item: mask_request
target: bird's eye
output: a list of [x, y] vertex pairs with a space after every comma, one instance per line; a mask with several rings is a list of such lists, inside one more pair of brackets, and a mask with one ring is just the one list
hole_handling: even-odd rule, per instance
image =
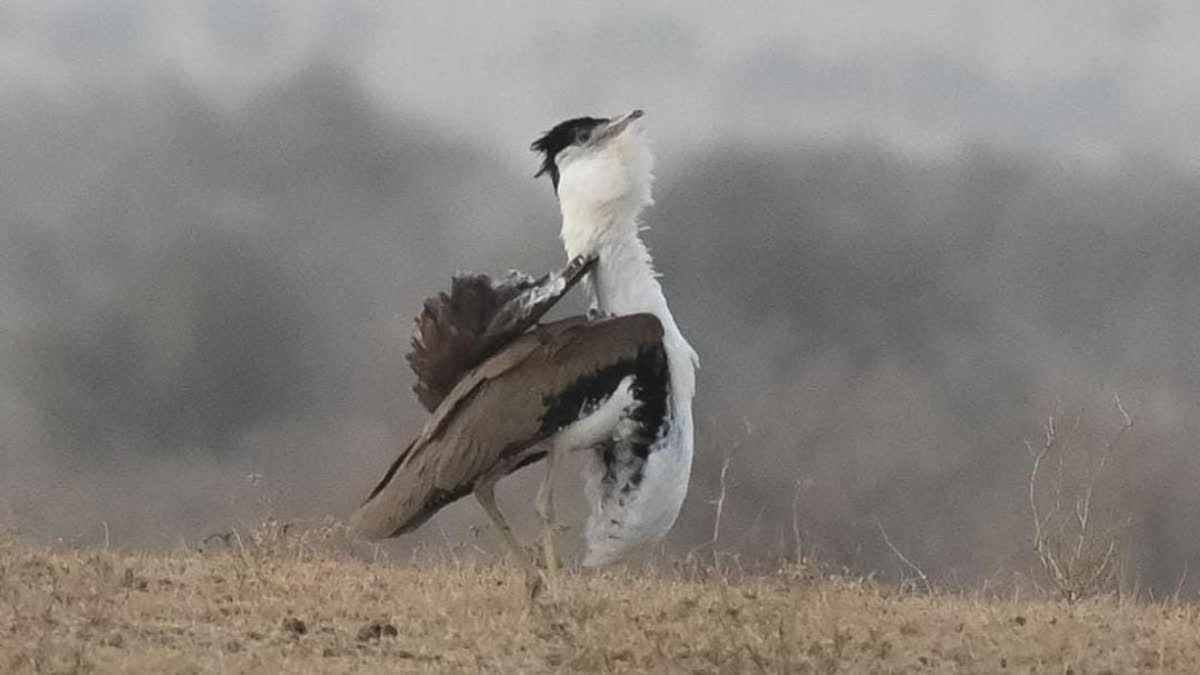
[[576, 133], [576, 143], [585, 143], [589, 141], [591, 136], [591, 129], [579, 129]]

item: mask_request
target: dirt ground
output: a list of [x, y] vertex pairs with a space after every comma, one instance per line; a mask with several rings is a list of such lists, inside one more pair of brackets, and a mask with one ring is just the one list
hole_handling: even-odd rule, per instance
[[191, 673], [372, 672], [503, 673], [588, 672], [723, 673], [1200, 673], [1200, 622], [1195, 605], [1102, 599], [1071, 605], [1057, 601], [984, 598], [982, 594], [917, 594], [862, 580], [813, 575], [794, 568], [736, 580], [710, 571], [564, 573], [557, 597], [530, 605], [524, 597], [522, 577], [510, 566], [443, 562], [431, 565], [360, 560], [346, 555], [322, 554], [317, 546], [270, 547], [238, 538], [214, 551], [162, 553], [48, 549], [0, 533], [0, 671], [20, 673]]

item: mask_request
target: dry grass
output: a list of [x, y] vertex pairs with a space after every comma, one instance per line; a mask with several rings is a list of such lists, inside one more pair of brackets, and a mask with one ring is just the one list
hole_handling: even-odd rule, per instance
[[329, 529], [304, 534], [234, 537], [230, 548], [206, 553], [147, 554], [97, 550], [46, 550], [0, 533], [0, 672], [424, 672], [889, 673], [900, 672], [961, 673], [1040, 672], [1065, 673], [1200, 672], [1200, 623], [1194, 606], [1093, 600], [1073, 604], [903, 593], [868, 581], [800, 574], [793, 570], [731, 582], [716, 575], [632, 573], [567, 574], [559, 600], [530, 607], [522, 600], [522, 576], [511, 567], [444, 563], [424, 569], [358, 560], [321, 545]]

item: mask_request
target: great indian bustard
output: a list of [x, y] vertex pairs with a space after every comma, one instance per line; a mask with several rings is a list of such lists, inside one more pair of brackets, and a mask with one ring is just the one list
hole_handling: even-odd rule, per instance
[[[562, 215], [561, 236], [570, 263], [564, 271], [535, 280], [517, 274], [497, 282], [483, 276], [455, 278], [451, 293], [430, 299], [418, 321], [410, 362], [418, 376], [417, 394], [432, 414], [420, 434], [396, 460], [350, 521], [355, 530], [370, 538], [387, 538], [413, 530], [449, 503], [473, 492], [525, 569], [529, 592], [536, 593], [542, 578], [495, 504], [494, 485], [502, 476], [546, 457], [546, 472], [536, 499], [548, 576], [555, 574], [552, 485], [556, 461], [565, 452], [587, 450], [592, 456], [585, 469], [585, 495], [591, 507], [585, 530], [585, 567], [606, 564], [665, 534], [675, 521], [687, 491], [693, 448], [692, 398], [694, 393], [696, 357], [670, 313], [647, 248], [639, 236], [639, 214], [650, 204], [653, 160], [640, 128], [641, 110], [609, 119], [582, 117], [560, 123], [531, 145], [543, 157], [539, 175], [551, 177]], [[594, 301], [589, 315], [536, 326], [536, 320], [586, 274]]]

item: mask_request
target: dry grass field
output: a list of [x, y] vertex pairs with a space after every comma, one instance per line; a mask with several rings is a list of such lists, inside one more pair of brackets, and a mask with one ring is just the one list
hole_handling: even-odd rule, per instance
[[0, 535], [0, 672], [29, 673], [370, 672], [517, 673], [566, 672], [753, 673], [1067, 673], [1200, 672], [1200, 621], [1196, 606], [1101, 599], [1078, 603], [985, 598], [980, 594], [917, 594], [867, 581], [786, 571], [736, 579], [708, 571], [567, 573], [559, 597], [530, 606], [522, 597], [522, 577], [510, 566], [446, 562], [428, 565], [363, 561], [321, 541], [319, 534], [272, 539], [249, 534], [207, 552], [148, 553], [44, 548], [12, 535]]

